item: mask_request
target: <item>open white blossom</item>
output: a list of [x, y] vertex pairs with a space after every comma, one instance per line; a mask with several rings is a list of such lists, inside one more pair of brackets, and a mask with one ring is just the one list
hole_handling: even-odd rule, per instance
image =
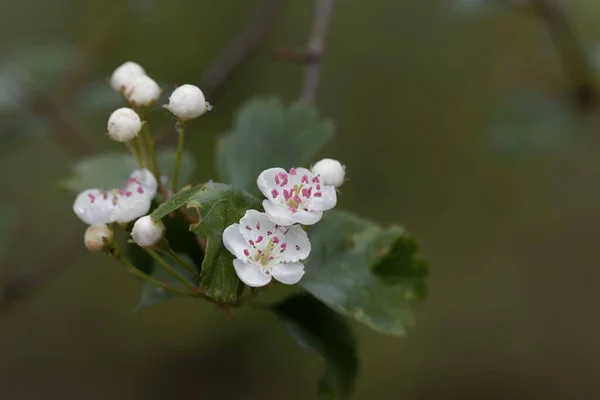
[[136, 106], [152, 106], [159, 98], [162, 91], [158, 84], [149, 76], [144, 75], [142, 76], [138, 76], [133, 82], [131, 86], [126, 92], [127, 101]]
[[272, 168], [264, 171], [260, 174], [257, 180], [258, 189], [268, 198], [262, 202], [268, 218], [274, 223], [285, 226], [296, 224], [311, 225], [319, 221], [322, 217], [324, 211], [332, 209], [336, 205], [337, 199], [335, 187], [323, 183], [321, 178], [313, 174], [305, 168], [293, 168], [288, 172], [281, 168]]
[[154, 221], [149, 214], [138, 219], [135, 223], [132, 230], [131, 235], [135, 243], [142, 247], [150, 247], [156, 244], [163, 236], [165, 231], [165, 227], [162, 221]]
[[86, 230], [84, 237], [84, 243], [87, 249], [92, 252], [99, 252], [105, 248], [105, 240], [110, 242], [113, 237], [113, 231], [105, 224], [98, 224], [94, 225], [90, 225]]
[[200, 116], [210, 109], [210, 105], [206, 102], [204, 94], [198, 87], [189, 84], [185, 84], [174, 90], [169, 99], [169, 104], [163, 107], [165, 107], [181, 120], [187, 120], [199, 117]]
[[255, 210], [248, 210], [238, 224], [233, 224], [226, 228], [223, 234], [223, 242], [225, 246], [236, 258], [233, 263], [236, 272], [241, 281], [252, 287], [258, 287], [266, 285], [274, 278], [282, 283], [290, 285], [297, 283], [304, 274], [304, 265], [300, 262], [309, 256], [311, 248], [306, 232], [298, 225], [286, 227], [274, 224], [265, 214]]
[[111, 76], [110, 81], [110, 85], [112, 89], [118, 92], [124, 92], [128, 91], [136, 78], [140, 76], [145, 76], [146, 74], [145, 70], [138, 64], [134, 62], [127, 61], [115, 69]]
[[148, 213], [152, 200], [155, 196], [157, 191], [157, 181], [151, 172], [146, 169], [140, 169], [133, 172], [128, 179], [124, 188], [120, 189], [89, 189], [82, 192], [77, 196], [73, 205], [73, 209], [76, 215], [85, 223], [90, 225], [101, 224], [107, 224], [115, 222], [122, 223], [126, 223], [134, 220]]
[[128, 142], [136, 137], [139, 133], [142, 127], [142, 122], [138, 114], [132, 109], [124, 107], [116, 110], [110, 115], [107, 126], [108, 133], [109, 137], [118, 142]]
[[312, 168], [312, 173], [319, 176], [322, 180], [325, 185], [331, 185], [337, 188], [341, 186], [344, 182], [345, 176], [345, 167], [338, 161], [330, 158], [326, 158], [317, 162]]

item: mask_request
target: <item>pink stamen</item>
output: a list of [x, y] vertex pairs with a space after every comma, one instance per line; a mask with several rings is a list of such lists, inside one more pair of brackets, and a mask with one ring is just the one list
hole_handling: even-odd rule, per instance
[[256, 229], [259, 230], [260, 230], [260, 225], [261, 227], [260, 222], [257, 222], [256, 225]]
[[137, 191], [138, 193], [143, 194], [144, 192], [143, 188], [141, 187], [143, 186], [138, 186]]
[[88, 193], [88, 197], [89, 197], [91, 203], [94, 203], [95, 199], [95, 197], [92, 193]]
[[302, 178], [301, 182], [304, 183], [308, 184], [309, 182], [309, 180], [308, 175], [303, 175]]
[[315, 183], [319, 183], [319, 178], [320, 177], [316, 176], [312, 178], [312, 182]]
[[102, 192], [103, 199], [106, 200], [108, 197], [108, 193], [106, 192]]
[[255, 242], [251, 239], [248, 241], [250, 245], [254, 246], [255, 244]]
[[249, 257], [250, 253], [248, 249], [244, 249], [244, 253], [247, 257], [248, 255]]
[[280, 179], [278, 175], [275, 176], [275, 181], [276, 185], [279, 185], [280, 183]]
[[262, 254], [261, 255], [264, 253], [260, 250], [258, 250], [258, 254]]
[[309, 188], [304, 188], [302, 189], [302, 193], [303, 197], [305, 197], [309, 199], [311, 197], [312, 187], [307, 187]]
[[279, 238], [277, 237], [273, 237], [273, 240], [272, 238], [273, 243], [278, 244], [279, 242]]
[[288, 209], [290, 212], [295, 213], [297, 212], [297, 209], [295, 207], [291, 206], [289, 206]]
[[272, 235], [272, 231], [267, 231], [267, 235], [269, 236]]
[[132, 196], [133, 193], [130, 191], [126, 191], [125, 194], [126, 197], [128, 197]]
[[283, 193], [284, 195], [285, 201], [288, 201], [292, 196], [292, 190], [284, 189]]
[[118, 193], [120, 196], [124, 196], [125, 195], [125, 191], [121, 189], [121, 190], [118, 191]]
[[321, 185], [319, 184], [317, 184], [316, 187], [317, 190], [321, 190]]
[[300, 246], [298, 245], [295, 246], [295, 247], [298, 252], [300, 250]]
[[273, 256], [271, 256], [267, 259], [269, 260], [273, 260]]
[[294, 196], [294, 201], [299, 204], [302, 202], [301, 198], [297, 195]]
[[127, 180], [127, 184], [136, 183], [137, 183], [137, 179], [132, 177]]
[[286, 251], [287, 245], [286, 243], [282, 243], [281, 246], [281, 247], [284, 251], [285, 249]]
[[250, 231], [253, 229], [251, 227], [247, 225], [245, 228]]
[[257, 237], [256, 242], [257, 243], [259, 243], [263, 240], [263, 236], [261, 235]]
[[274, 199], [278, 197], [277, 196], [279, 195], [279, 192], [275, 189], [274, 188], [271, 192], [272, 196]]
[[315, 192], [314, 195], [316, 197], [322, 197], [322, 193], [320, 192]]
[[295, 168], [291, 168], [289, 172], [290, 175], [296, 175], [297, 172]]

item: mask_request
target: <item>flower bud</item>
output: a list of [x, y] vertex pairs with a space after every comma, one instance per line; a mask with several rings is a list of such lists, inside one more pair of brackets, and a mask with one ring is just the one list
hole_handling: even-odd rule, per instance
[[151, 106], [157, 101], [161, 94], [161, 90], [158, 84], [153, 79], [148, 76], [143, 75], [136, 78], [129, 89], [126, 93], [127, 100], [135, 106]]
[[155, 222], [150, 215], [147, 215], [140, 218], [136, 221], [132, 230], [131, 235], [135, 243], [142, 247], [150, 247], [154, 245], [164, 236], [165, 227], [161, 220]]
[[171, 95], [169, 99], [169, 105], [165, 107], [181, 120], [189, 120], [200, 116], [210, 109], [201, 90], [197, 86], [186, 84], [177, 88]]
[[107, 127], [109, 136], [114, 140], [120, 142], [128, 142], [138, 135], [142, 126], [142, 122], [138, 114], [133, 110], [129, 108], [120, 108], [112, 113], [109, 118]]
[[344, 183], [345, 175], [345, 167], [339, 161], [327, 158], [321, 160], [314, 165], [311, 172], [316, 175], [319, 175], [325, 185], [331, 185], [335, 187], [340, 187]]
[[116, 68], [111, 76], [110, 81], [110, 85], [115, 91], [120, 92], [124, 92], [128, 91], [136, 78], [140, 76], [145, 76], [146, 74], [145, 70], [138, 64], [134, 62], [128, 61]]
[[90, 225], [87, 229], [84, 235], [84, 242], [85, 246], [89, 251], [94, 252], [98, 252], [103, 250], [106, 246], [105, 240], [108, 241], [112, 241], [113, 237], [113, 233], [107, 225], [103, 224], [99, 224], [95, 225]]

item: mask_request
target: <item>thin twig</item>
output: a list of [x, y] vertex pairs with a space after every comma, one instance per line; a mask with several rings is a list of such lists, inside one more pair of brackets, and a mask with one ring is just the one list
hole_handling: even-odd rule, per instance
[[321, 63], [324, 53], [326, 40], [333, 12], [334, 0], [316, 0], [316, 6], [313, 19], [312, 33], [307, 45], [307, 64], [304, 84], [300, 98], [302, 102], [313, 103], [315, 100], [320, 78]]
[[557, 51], [563, 62], [566, 71], [571, 81], [573, 87], [575, 104], [582, 109], [587, 110], [594, 107], [598, 104], [599, 96], [595, 83], [593, 71], [587, 59], [586, 53], [582, 44], [578, 39], [567, 18], [564, 10], [557, 0], [531, 0], [534, 8], [539, 17], [545, 21], [548, 27], [552, 40]]
[[209, 97], [214, 96], [215, 92], [223, 86], [231, 74], [258, 46], [266, 37], [273, 26], [282, 4], [282, 0], [263, 0], [243, 32], [224, 48], [204, 72], [201, 81], [201, 88]]

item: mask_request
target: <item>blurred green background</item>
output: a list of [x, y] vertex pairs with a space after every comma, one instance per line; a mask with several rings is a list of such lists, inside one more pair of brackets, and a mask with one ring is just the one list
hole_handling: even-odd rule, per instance
[[[600, 325], [593, 316], [600, 305], [597, 238], [600, 233], [600, 127], [593, 116], [577, 116], [568, 101], [568, 83], [543, 21], [515, 12], [475, 15], [458, 11], [452, 0], [338, 0], [335, 7], [317, 102], [322, 114], [336, 121], [336, 137], [323, 154], [345, 162], [350, 180], [344, 185], [340, 205], [385, 224], [400, 223], [420, 239], [432, 266], [430, 297], [417, 311], [417, 326], [404, 338], [384, 337], [357, 323], [362, 367], [356, 399], [582, 399], [595, 397], [600, 387], [596, 376], [600, 366]], [[108, 114], [120, 104], [105, 82], [114, 68], [126, 60], [138, 61], [165, 89], [165, 99], [176, 84], [201, 82], [202, 74], [223, 47], [244, 29], [260, 0], [206, 0], [23, 0], [0, 2], [0, 66], [22, 67], [47, 100], [33, 107], [20, 101], [19, 88], [6, 89], [14, 76], [1, 69], [0, 166], [4, 186], [0, 203], [0, 281], [6, 283], [16, 273], [47, 281], [25, 298], [0, 310], [0, 399], [156, 399], [177, 398], [312, 399], [323, 367], [318, 357], [296, 346], [271, 314], [246, 308], [239, 310], [233, 322], [208, 303], [177, 299], [133, 315], [140, 285], [113, 260], [86, 252], [81, 241], [85, 227], [70, 210], [74, 196], [56, 187], [83, 152], [121, 149], [104, 135]], [[308, 41], [314, 3], [307, 0], [281, 0], [282, 7], [267, 39], [231, 76], [210, 101], [215, 107], [209, 115], [190, 125], [189, 147], [197, 157], [196, 181], [215, 179], [214, 144], [216, 135], [230, 128], [234, 111], [254, 95], [277, 95], [289, 103], [298, 97], [303, 80], [304, 66], [273, 60], [271, 49], [281, 46], [301, 47]], [[592, 0], [572, 0], [566, 9], [578, 36], [589, 50], [600, 37], [600, 7]], [[64, 134], [66, 128], [49, 123], [46, 110], [53, 101], [60, 102], [87, 144], [83, 149]], [[165, 143], [174, 142], [173, 122], [166, 113], [157, 113], [151, 123], [166, 132]]]

